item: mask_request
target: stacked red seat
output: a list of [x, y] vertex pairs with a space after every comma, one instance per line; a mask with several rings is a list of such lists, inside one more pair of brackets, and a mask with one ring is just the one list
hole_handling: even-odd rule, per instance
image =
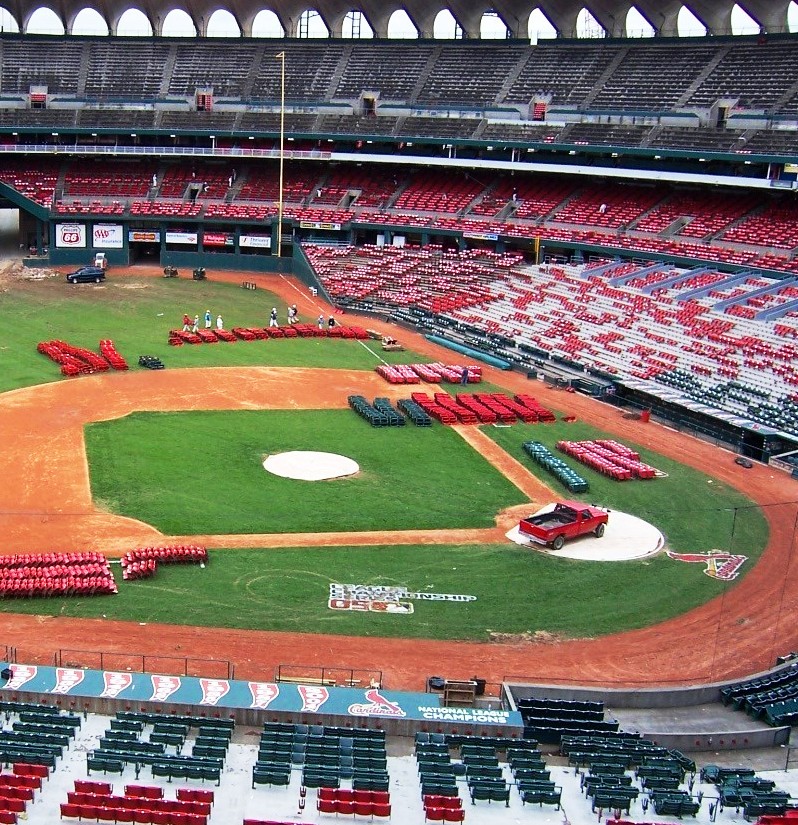
[[434, 393], [434, 399], [435, 403], [452, 413], [458, 421], [464, 424], [475, 424], [479, 421], [477, 415], [471, 410], [458, 403], [457, 399], [445, 393]]
[[42, 354], [46, 355], [61, 366], [62, 374], [70, 376], [107, 371], [110, 365], [104, 357], [84, 348], [76, 347], [59, 340], [54, 340], [47, 342], [40, 342], [37, 346], [37, 350]]
[[169, 337], [170, 343], [173, 338], [177, 338], [184, 343], [191, 344], [198, 344], [202, 343], [202, 338], [197, 334], [192, 332], [181, 330], [170, 330]]
[[499, 420], [497, 413], [479, 401], [474, 395], [463, 393], [459, 393], [456, 397], [459, 404], [474, 412], [478, 419], [482, 423], [494, 423]]
[[112, 340], [105, 339], [100, 341], [100, 354], [106, 359], [113, 369], [122, 371], [128, 369], [128, 365], [124, 358], [119, 354]]
[[3, 557], [0, 561], [0, 597], [28, 597], [78, 595], [112, 594], [118, 591], [106, 557], [99, 553], [49, 553], [45, 554], [16, 554]]
[[121, 560], [121, 564], [123, 571], [123, 579], [128, 580], [140, 579], [153, 576], [157, 570], [158, 564], [184, 563], [206, 564], [208, 560], [207, 548], [197, 545], [168, 545], [162, 546], [137, 548], [124, 554]]
[[233, 327], [232, 332], [238, 339], [248, 341], [256, 340], [257, 338], [255, 332], [247, 328], [239, 327]]
[[452, 410], [442, 406], [432, 399], [425, 393], [411, 393], [411, 400], [415, 401], [427, 414], [444, 424], [457, 424], [458, 418]]
[[536, 413], [538, 421], [546, 423], [556, 421], [555, 415], [547, 408], [542, 405], [533, 397], [524, 393], [513, 395], [513, 400]]
[[217, 343], [219, 339], [218, 338], [216, 332], [210, 329], [201, 329], [197, 331], [197, 335], [200, 339], [202, 343]]

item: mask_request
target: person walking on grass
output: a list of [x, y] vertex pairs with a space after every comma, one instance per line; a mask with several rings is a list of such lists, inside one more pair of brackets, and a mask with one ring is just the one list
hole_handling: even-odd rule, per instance
[[183, 325], [182, 330], [187, 332], [191, 330], [191, 320], [187, 313], [184, 313], [183, 318]]
[[211, 310], [207, 309], [204, 317], [205, 325], [205, 329], [211, 329], [212, 325], [212, 316], [210, 311]]
[[193, 333], [197, 333], [199, 328], [199, 315], [195, 315], [194, 318], [192, 330]]

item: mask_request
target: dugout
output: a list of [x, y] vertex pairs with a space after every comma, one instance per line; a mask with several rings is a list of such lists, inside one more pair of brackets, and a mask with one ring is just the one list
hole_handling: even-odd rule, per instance
[[786, 433], [698, 402], [667, 387], [655, 388], [646, 382], [630, 379], [617, 382], [615, 394], [612, 398], [612, 403], [620, 407], [627, 407], [636, 411], [648, 411], [654, 416], [667, 422], [679, 431], [686, 431], [695, 436], [734, 450], [739, 454], [767, 464], [772, 457], [798, 448], [798, 440]]

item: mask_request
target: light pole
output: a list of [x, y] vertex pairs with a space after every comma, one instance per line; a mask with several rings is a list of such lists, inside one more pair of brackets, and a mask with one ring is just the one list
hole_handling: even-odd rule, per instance
[[281, 95], [280, 104], [279, 169], [278, 215], [277, 238], [277, 257], [281, 257], [282, 237], [283, 203], [284, 173], [284, 137], [285, 115], [285, 51], [284, 51], [275, 56], [281, 60]]

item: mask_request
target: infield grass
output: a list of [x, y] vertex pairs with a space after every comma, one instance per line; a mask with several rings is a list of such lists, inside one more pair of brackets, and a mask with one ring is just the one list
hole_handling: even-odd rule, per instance
[[[450, 429], [442, 427], [373, 428], [353, 412], [348, 410], [234, 411], [135, 414], [122, 419], [92, 424], [85, 428], [93, 497], [114, 511], [143, 520], [172, 535], [431, 529], [492, 526], [499, 510], [526, 500], [517, 488]], [[309, 450], [342, 454], [357, 461], [361, 472], [351, 477], [321, 482], [286, 479], [267, 473], [261, 465], [266, 455], [295, 450]]]

